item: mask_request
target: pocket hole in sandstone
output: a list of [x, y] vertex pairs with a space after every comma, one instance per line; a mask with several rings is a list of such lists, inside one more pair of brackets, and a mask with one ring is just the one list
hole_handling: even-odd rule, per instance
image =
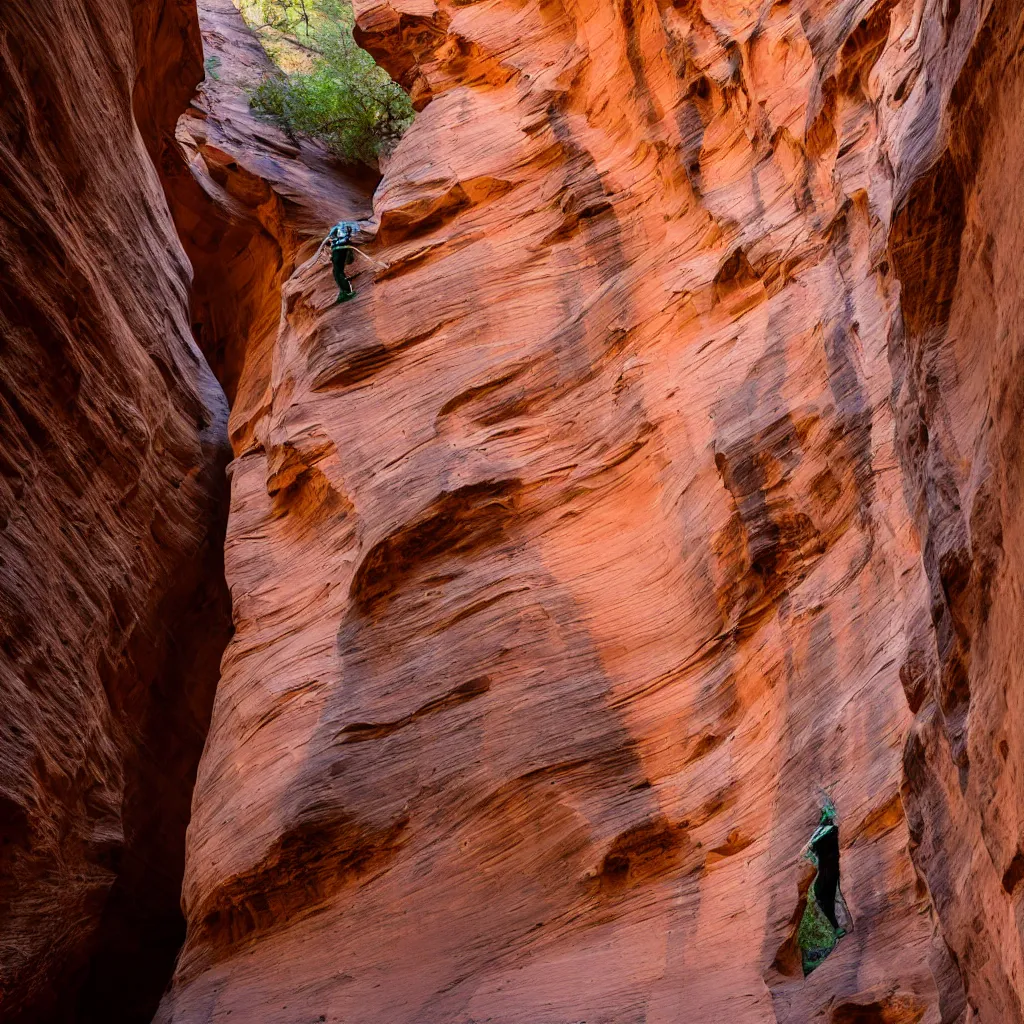
[[852, 929], [852, 920], [840, 890], [840, 864], [839, 827], [834, 805], [829, 799], [822, 811], [820, 821], [806, 848], [805, 855], [817, 869], [807, 895], [807, 900], [797, 934], [798, 945], [800, 949], [803, 973], [805, 978], [822, 963], [835, 949], [840, 939]]
[[1024, 852], [1018, 849], [1005, 872], [1002, 881], [1002, 885], [1006, 893], [1013, 895], [1024, 878]]
[[846, 1001], [833, 1007], [828, 1024], [919, 1024], [927, 1009], [926, 1005], [916, 996], [895, 993], [884, 997], [867, 1002]]

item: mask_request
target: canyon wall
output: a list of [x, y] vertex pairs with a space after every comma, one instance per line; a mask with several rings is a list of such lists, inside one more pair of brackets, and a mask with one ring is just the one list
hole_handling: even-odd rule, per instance
[[1024, 273], [1018, 253], [1024, 236], [1024, 11], [1019, 4], [997, 3], [990, 7], [950, 96], [945, 150], [911, 185], [890, 236], [893, 265], [901, 284], [902, 318], [891, 329], [898, 444], [905, 477], [905, 492], [919, 532], [928, 591], [911, 629], [903, 677], [916, 719], [905, 749], [903, 791], [914, 860], [928, 888], [943, 937], [959, 960], [970, 1004], [980, 1021], [1024, 1020], [1024, 967], [1021, 944], [1024, 921], [1024, 790], [1024, 647], [1020, 638], [1024, 612], [1024, 453], [1020, 444], [1024, 409]]
[[[0, 700], [0, 1016], [5, 1022], [149, 1019], [179, 947], [183, 836], [199, 751], [182, 897], [189, 930], [158, 1023], [645, 1024], [711, 1021], [859, 1024], [997, 1024], [1023, 1020], [1024, 810], [1022, 451], [1024, 392], [1024, 13], [1014, 0], [356, 0], [357, 38], [409, 89], [420, 112], [377, 183], [253, 116], [245, 92], [271, 67], [228, 0], [200, 0], [207, 79], [192, 0], [50, 0], [0, 6]], [[839, 810], [842, 886], [854, 930], [804, 979], [796, 937], [812, 874], [802, 854], [827, 793]], [[355, 266], [357, 299], [342, 306], [317, 244], [337, 219], [369, 219], [376, 236]], [[233, 453], [226, 543], [223, 465]]]
[[373, 191], [380, 175], [339, 166], [321, 147], [288, 136], [249, 109], [248, 92], [266, 75], [276, 71], [273, 64], [230, 0], [200, 0], [198, 7], [205, 55], [211, 70], [176, 126], [176, 158], [169, 155], [162, 164], [170, 208], [195, 275], [190, 299], [194, 334], [231, 402], [230, 433], [236, 451], [247, 447], [254, 426], [267, 411], [271, 400], [271, 369], [281, 316], [282, 284], [295, 272], [296, 260], [318, 246], [329, 226], [339, 219], [371, 216]]
[[[228, 261], [232, 282], [264, 273], [274, 293], [259, 316], [205, 314], [236, 389], [226, 567], [236, 617], [194, 798], [183, 893], [189, 936], [157, 1021], [610, 1023], [704, 1021], [918, 1024], [1020, 1021], [1022, 854], [1020, 800], [1021, 410], [1022, 16], [1016, 0], [357, 0], [357, 37], [410, 91], [420, 112], [373, 194], [374, 264], [357, 262], [356, 301], [338, 307], [328, 267], [307, 259], [333, 221], [360, 215], [358, 195], [323, 198], [324, 177], [283, 171], [281, 139], [251, 141], [237, 87], [223, 82], [179, 129], [195, 185], [215, 200], [220, 224], [275, 256]], [[803, 979], [795, 937], [811, 877], [801, 855], [827, 791], [839, 810], [843, 891], [855, 925], [822, 967]], [[281, 232], [281, 216], [320, 209], [319, 230]]]
[[188, 315], [190, 271], [173, 227], [153, 160], [176, 159], [175, 123], [202, 75], [202, 53], [194, 5], [186, 0], [44, 0], [0, 5], [0, 670], [0, 1016], [6, 1022], [65, 1020], [148, 1021], [154, 1013], [185, 931], [179, 901], [191, 788], [209, 719], [221, 655], [230, 633], [230, 609], [222, 564], [226, 513], [227, 407], [223, 393], [193, 342]]

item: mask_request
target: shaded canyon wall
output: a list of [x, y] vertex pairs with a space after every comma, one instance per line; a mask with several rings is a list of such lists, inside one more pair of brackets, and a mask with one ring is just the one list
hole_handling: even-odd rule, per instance
[[191, 790], [209, 719], [221, 656], [230, 632], [230, 607], [223, 575], [223, 538], [226, 518], [227, 406], [223, 393], [193, 342], [188, 314], [190, 269], [178, 241], [153, 161], [176, 156], [175, 123], [202, 75], [202, 52], [194, 5], [183, 0], [46, 0], [0, 4], [0, 678], [0, 1018], [5, 1022], [66, 1020], [147, 1021], [152, 1017], [184, 935], [180, 891]]
[[[411, 92], [421, 112], [373, 194], [377, 268], [358, 263], [357, 301], [338, 307], [327, 266], [306, 261], [332, 221], [360, 214], [358, 189], [326, 196], [323, 174], [304, 178], [278, 137], [252, 141], [235, 83], [220, 84], [178, 129], [198, 188], [214, 200], [224, 230], [288, 237], [275, 264], [226, 260], [236, 283], [246, 266], [272, 277], [274, 300], [248, 322], [220, 316], [211, 343], [237, 375], [226, 566], [236, 616], [193, 803], [184, 891], [189, 936], [157, 1021], [606, 1022], [998, 1022], [1019, 1020], [1021, 867], [1019, 454], [1022, 14], [1011, 0], [482, 0], [357, 0], [357, 37]], [[840, 809], [843, 889], [856, 926], [821, 968], [803, 980], [794, 938], [810, 878], [801, 855], [825, 789]], [[199, 230], [175, 205], [191, 252]]]

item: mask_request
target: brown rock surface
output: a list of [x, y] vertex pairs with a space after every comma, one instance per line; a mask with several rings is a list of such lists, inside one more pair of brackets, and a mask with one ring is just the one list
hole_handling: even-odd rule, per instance
[[[337, 308], [327, 267], [297, 263], [294, 239], [273, 278], [283, 293], [279, 334], [271, 308], [218, 334], [239, 379], [259, 362], [233, 414], [232, 502], [226, 560], [238, 629], [227, 654], [193, 806], [184, 894], [190, 934], [159, 1022], [530, 1022], [999, 1022], [1020, 1020], [1021, 848], [1020, 453], [1023, 21], [1016, 0], [589, 0], [575, 4], [358, 0], [359, 38], [413, 93], [422, 112], [390, 162], [374, 198], [379, 271], [362, 268], [356, 302]], [[856, 928], [806, 981], [793, 954], [806, 874], [800, 851], [817, 819], [818, 787], [828, 787], [841, 814], [843, 888]], [[220, 163], [278, 210], [279, 190], [241, 139]], [[220, 134], [241, 109], [214, 94], [204, 122]], [[317, 228], [353, 214], [353, 201], [337, 199]], [[324, 198], [321, 175], [305, 184], [307, 210]]]
[[902, 674], [914, 707], [923, 699], [905, 749], [903, 791], [915, 863], [928, 887], [943, 936], [959, 960], [978, 1021], [1024, 1020], [1024, 888], [1024, 687], [1024, 503], [1024, 454], [1021, 430], [1024, 414], [1024, 183], [1024, 13], [1019, 4], [993, 3], [950, 96], [948, 146], [914, 183], [891, 235], [894, 266], [902, 285], [903, 319], [892, 331], [899, 444], [909, 500], [919, 530], [928, 589], [920, 605]]
[[227, 446], [225, 398], [192, 340], [187, 312], [189, 273], [150, 154], [162, 155], [203, 66], [194, 6], [186, 0], [21, 0], [0, 5], [0, 619], [0, 1018], [5, 1022], [148, 1020], [154, 1011], [184, 932], [179, 899], [190, 794], [231, 621], [222, 567]]

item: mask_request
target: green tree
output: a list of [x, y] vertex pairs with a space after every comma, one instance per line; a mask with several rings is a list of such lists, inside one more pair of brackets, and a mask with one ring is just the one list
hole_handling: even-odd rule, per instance
[[312, 41], [316, 33], [331, 32], [337, 25], [351, 28], [353, 18], [350, 6], [343, 0], [237, 0], [237, 4], [248, 24], [257, 30], [270, 29]]
[[[303, 134], [318, 139], [343, 160], [376, 166], [380, 156], [392, 149], [414, 117], [408, 96], [352, 38], [353, 15], [348, 0], [241, 0], [241, 10], [248, 23], [258, 31], [266, 49], [279, 66], [278, 73], [266, 76], [249, 97], [254, 108], [277, 121], [290, 135]], [[300, 48], [307, 58], [302, 68], [288, 72], [282, 69], [281, 49], [286, 44]], [[268, 41], [273, 37], [280, 45]]]

